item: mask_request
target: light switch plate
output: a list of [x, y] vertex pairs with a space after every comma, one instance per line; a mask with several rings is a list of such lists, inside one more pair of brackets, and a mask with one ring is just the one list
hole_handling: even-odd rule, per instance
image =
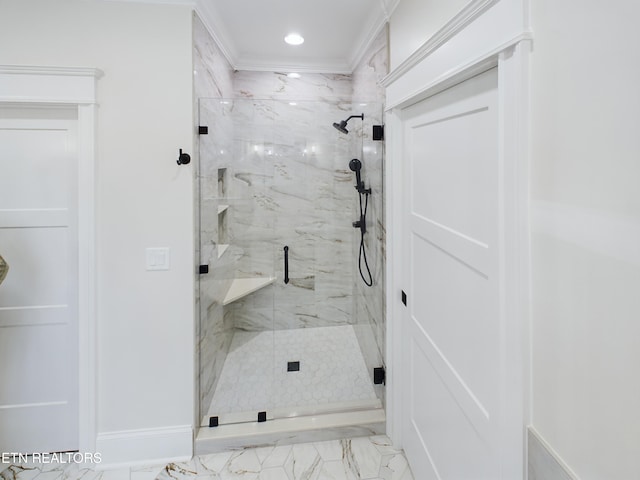
[[170, 264], [170, 249], [167, 247], [160, 248], [146, 248], [146, 271], [154, 271], [169, 270]]

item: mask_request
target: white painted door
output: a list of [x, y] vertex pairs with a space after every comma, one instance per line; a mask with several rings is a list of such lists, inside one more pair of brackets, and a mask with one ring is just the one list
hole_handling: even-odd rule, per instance
[[501, 399], [507, 381], [503, 373], [503, 336], [504, 320], [501, 313], [501, 239], [499, 134], [497, 69], [493, 69], [405, 109], [402, 114], [405, 180], [403, 254], [403, 275], [408, 301], [403, 328], [404, 363], [402, 439], [416, 479], [501, 480], [501, 433], [505, 427], [501, 413]]
[[76, 126], [75, 110], [44, 108], [3, 108], [0, 114], [0, 251], [11, 268], [0, 290], [0, 452], [48, 452], [78, 450], [78, 270]]

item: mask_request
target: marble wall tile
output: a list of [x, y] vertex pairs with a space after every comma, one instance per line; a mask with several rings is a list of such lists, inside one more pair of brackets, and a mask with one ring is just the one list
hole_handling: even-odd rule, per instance
[[194, 188], [196, 211], [195, 225], [199, 233], [195, 247], [196, 265], [208, 265], [211, 270], [216, 269], [216, 277], [199, 275], [196, 271], [196, 307], [199, 314], [196, 330], [196, 346], [199, 357], [198, 377], [197, 382], [200, 407], [199, 418], [206, 412], [211, 401], [232, 338], [232, 330], [229, 324], [224, 322], [223, 300], [232, 276], [230, 269], [231, 265], [218, 262], [217, 245], [220, 241], [219, 222], [217, 211], [220, 204], [218, 181], [218, 167], [227, 163], [232, 146], [233, 123], [223, 113], [230, 108], [230, 104], [222, 99], [232, 96], [233, 70], [200, 19], [194, 14], [193, 23], [193, 45], [195, 114], [194, 125], [208, 125], [212, 134], [217, 131], [218, 135], [195, 136], [194, 169]]
[[[243, 253], [235, 266], [238, 277], [275, 276], [277, 280], [274, 287], [253, 294], [227, 308], [234, 311], [237, 328], [247, 330], [311, 327], [348, 324], [352, 321], [351, 282], [353, 272], [351, 204], [355, 198], [352, 186], [353, 175], [348, 169], [351, 143], [344, 141], [331, 124], [344, 116], [345, 102], [301, 102], [294, 107], [281, 100], [236, 99], [232, 110], [224, 113], [232, 116], [234, 124], [234, 162], [228, 166], [230, 181], [229, 242], [241, 246]], [[283, 248], [289, 246], [289, 285], [283, 283]], [[275, 296], [272, 305], [266, 300], [269, 295]], [[261, 73], [257, 77], [272, 79]], [[244, 73], [244, 80], [251, 76]]]
[[193, 39], [194, 49], [193, 53], [194, 71], [194, 88], [196, 98], [231, 98], [233, 95], [233, 70], [221, 51], [201, 20], [194, 14], [193, 25]]
[[[372, 141], [372, 125], [384, 125], [383, 107], [385, 100], [385, 91], [380, 81], [388, 72], [388, 37], [386, 26], [377, 36], [353, 72], [353, 86], [352, 97], [354, 104], [362, 105], [366, 126], [363, 130], [363, 171], [365, 183], [372, 189], [367, 217], [367, 233], [365, 237], [365, 246], [374, 281], [372, 287], [367, 287], [362, 281], [358, 272], [354, 273], [354, 326], [369, 372], [385, 363], [385, 280], [384, 276], [385, 254], [385, 226], [384, 209], [385, 201], [383, 185], [384, 181], [384, 142]], [[384, 404], [384, 387], [377, 387], [377, 391]], [[354, 249], [359, 249], [359, 239], [354, 242]]]
[[388, 38], [387, 25], [378, 34], [368, 49], [360, 63], [355, 68], [352, 75], [353, 81], [353, 95], [352, 100], [355, 102], [367, 101], [384, 102], [385, 96], [385, 90], [380, 81], [387, 75], [389, 70]]
[[278, 99], [322, 101], [330, 99], [341, 99], [346, 102], [350, 102], [352, 93], [351, 75], [337, 74], [322, 74], [304, 73], [297, 79], [287, 77], [286, 73], [278, 72], [260, 72], [238, 71], [234, 78], [234, 94], [235, 98]]

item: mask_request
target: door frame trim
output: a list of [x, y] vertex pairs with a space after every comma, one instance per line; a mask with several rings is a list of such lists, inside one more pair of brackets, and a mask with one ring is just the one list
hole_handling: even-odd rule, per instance
[[526, 478], [526, 426], [530, 420], [530, 401], [531, 381], [529, 351], [530, 284], [529, 207], [529, 66], [532, 41], [527, 33], [497, 48], [478, 56], [472, 61], [431, 78], [425, 77], [422, 87], [414, 90], [412, 95], [386, 109], [387, 159], [385, 163], [385, 188], [388, 200], [386, 207], [387, 231], [386, 260], [387, 296], [386, 322], [387, 330], [387, 433], [395, 445], [402, 447], [402, 385], [404, 373], [401, 369], [403, 324], [409, 321], [408, 311], [401, 302], [401, 291], [404, 285], [402, 261], [403, 205], [405, 187], [403, 183], [404, 157], [403, 109], [443, 91], [493, 67], [498, 67], [499, 125], [499, 161], [504, 167], [504, 177], [500, 179], [501, 249], [504, 253], [500, 262], [505, 281], [501, 288], [502, 317], [515, 320], [504, 327], [508, 340], [501, 354], [508, 369], [504, 374], [516, 384], [519, 398], [505, 398], [506, 392], [501, 392], [502, 404], [510, 407], [503, 415], [503, 421], [520, 427], [506, 433], [501, 443], [506, 459], [502, 469], [504, 478]]
[[79, 448], [81, 452], [94, 452], [97, 432], [96, 417], [97, 386], [96, 349], [96, 211], [95, 205], [96, 163], [96, 135], [97, 111], [96, 94], [97, 80], [104, 74], [100, 69], [92, 68], [0, 65], [0, 105], [23, 106], [58, 105], [77, 109], [78, 215], [78, 315], [79, 341], [78, 345], [79, 377]]

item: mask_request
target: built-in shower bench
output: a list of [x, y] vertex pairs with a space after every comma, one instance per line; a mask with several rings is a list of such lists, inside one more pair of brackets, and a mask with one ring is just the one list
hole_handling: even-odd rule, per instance
[[256, 278], [237, 278], [233, 280], [223, 302], [225, 306], [246, 296], [271, 284], [277, 279], [274, 277], [258, 277]]

